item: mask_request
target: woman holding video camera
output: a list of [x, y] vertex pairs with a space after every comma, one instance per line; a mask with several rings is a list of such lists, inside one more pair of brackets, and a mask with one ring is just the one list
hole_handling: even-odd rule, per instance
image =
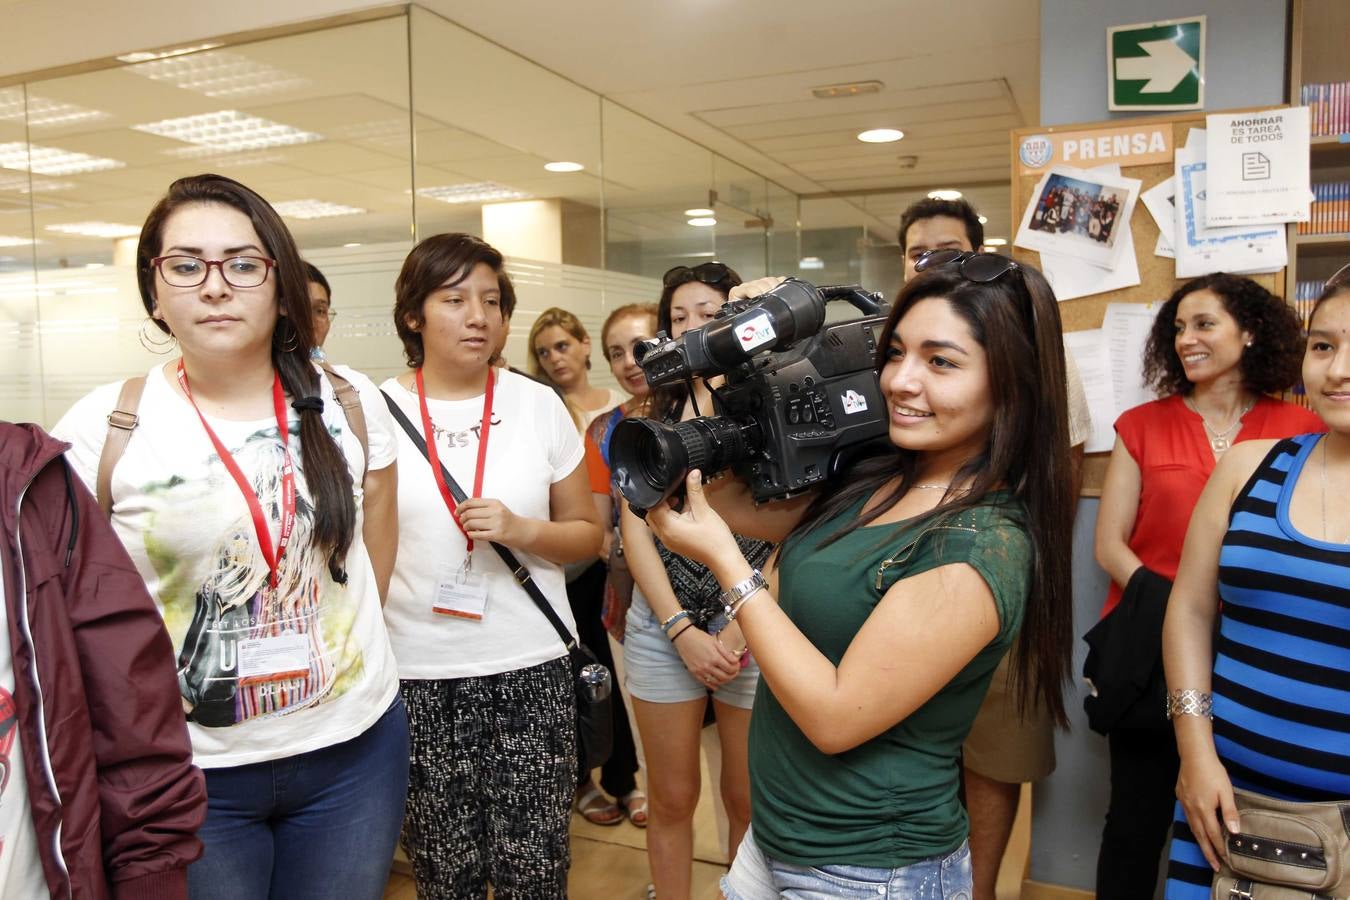
[[[720, 587], [709, 569], [654, 540], [644, 523], [625, 507], [621, 523], [623, 547], [636, 586], [625, 623], [624, 659], [627, 681], [647, 762], [649, 803], [648, 854], [656, 897], [665, 900], [689, 897], [693, 847], [692, 820], [700, 792], [700, 735], [711, 690], [722, 752], [721, 791], [727, 812], [730, 850], [734, 853], [749, 822], [750, 800], [746, 754], [748, 729], [758, 672], [738, 628], [721, 618]], [[658, 328], [674, 338], [710, 322], [741, 278], [730, 268], [715, 261], [693, 267], [677, 266], [665, 273], [658, 309]], [[711, 395], [700, 381], [691, 397], [681, 385], [652, 390], [648, 414], [672, 423], [711, 412]], [[761, 565], [768, 558], [769, 544], [744, 538], [733, 538], [741, 552]]]
[[[700, 472], [690, 472], [684, 511], [658, 506], [647, 514], [652, 528], [668, 546], [707, 565], [722, 586], [725, 615], [740, 627], [763, 672], [748, 747], [754, 820], [721, 887], [731, 900], [757, 900], [794, 892], [815, 896], [968, 897], [972, 890], [966, 816], [959, 799], [959, 751], [1001, 656], [1012, 650], [1012, 673], [1024, 703], [1038, 698], [1059, 722], [1065, 719], [1061, 689], [1069, 670], [1071, 625], [1069, 553], [1072, 507], [1064, 354], [1056, 300], [1040, 273], [999, 256], [938, 249], [922, 256], [879, 333], [878, 370], [892, 444], [855, 463], [811, 501], [752, 508], [737, 483], [725, 478], [705, 495]], [[740, 552], [730, 527], [784, 542], [765, 574]], [[711, 494], [728, 519], [708, 505]]]

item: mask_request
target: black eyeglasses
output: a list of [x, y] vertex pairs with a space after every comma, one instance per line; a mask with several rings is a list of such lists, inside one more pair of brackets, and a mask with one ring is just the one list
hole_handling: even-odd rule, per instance
[[684, 265], [678, 265], [670, 269], [664, 274], [662, 279], [664, 288], [691, 281], [698, 281], [705, 284], [716, 285], [721, 283], [733, 274], [731, 269], [723, 263], [717, 262], [707, 262], [692, 267]]
[[997, 254], [987, 253], [978, 253], [949, 248], [930, 250], [921, 255], [915, 264], [915, 272], [919, 273], [948, 264], [956, 264], [958, 273], [967, 280], [982, 283], [992, 282], [1009, 271], [1020, 271], [1020, 266], [1011, 258]]

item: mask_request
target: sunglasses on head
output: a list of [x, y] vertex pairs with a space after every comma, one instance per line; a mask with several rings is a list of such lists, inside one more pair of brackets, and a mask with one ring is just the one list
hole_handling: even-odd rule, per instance
[[958, 273], [967, 280], [982, 283], [992, 282], [1009, 271], [1020, 271], [1020, 266], [1011, 258], [997, 254], [972, 252], [955, 249], [937, 249], [924, 252], [915, 263], [915, 272], [919, 273], [946, 265], [956, 264]]
[[728, 266], [719, 262], [707, 262], [692, 267], [684, 265], [677, 265], [668, 270], [662, 277], [663, 286], [668, 287], [675, 284], [697, 281], [705, 284], [716, 285], [727, 279], [731, 271]]
[[1339, 287], [1345, 285], [1350, 284], [1350, 264], [1347, 264], [1336, 271], [1325, 283], [1324, 288]]

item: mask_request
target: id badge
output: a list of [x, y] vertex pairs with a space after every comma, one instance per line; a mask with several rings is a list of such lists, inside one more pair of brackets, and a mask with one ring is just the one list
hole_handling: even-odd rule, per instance
[[433, 613], [480, 622], [484, 618], [488, 595], [486, 579], [482, 573], [476, 572], [467, 564], [439, 578], [433, 603]]
[[238, 675], [241, 684], [251, 684], [306, 676], [309, 672], [310, 642], [306, 635], [293, 632], [275, 636], [238, 641]]

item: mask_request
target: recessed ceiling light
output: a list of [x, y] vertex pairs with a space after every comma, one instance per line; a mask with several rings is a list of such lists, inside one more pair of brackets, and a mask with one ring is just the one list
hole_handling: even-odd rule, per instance
[[977, 218], [980, 224], [987, 224], [988, 220], [986, 216], [980, 214]]
[[0, 121], [26, 121], [29, 127], [39, 128], [90, 122], [108, 118], [108, 113], [81, 107], [71, 104], [30, 95], [26, 99], [17, 91], [0, 94]]
[[94, 262], [84, 264], [84, 269], [100, 269], [105, 267], [105, 263]]
[[705, 208], [693, 208], [684, 210], [684, 215], [688, 217], [705, 217], [715, 215], [714, 210]]
[[139, 51], [115, 57], [120, 61], [128, 63], [139, 63], [178, 56], [200, 51], [213, 49], [223, 45], [219, 42], [210, 42], [201, 44], [179, 47], [161, 51]]
[[698, 227], [707, 227], [716, 225], [717, 221], [715, 217], [707, 216], [705, 217], [696, 217], [688, 219], [688, 225]]
[[899, 141], [904, 137], [904, 132], [900, 130], [891, 128], [880, 128], [876, 129], [872, 129], [861, 132], [857, 135], [857, 140], [868, 143], [885, 143]]
[[280, 123], [232, 110], [222, 110], [130, 126], [135, 130], [209, 148], [216, 152], [234, 152], [307, 143], [322, 140], [322, 135], [303, 131]]
[[811, 92], [817, 99], [832, 99], [867, 94], [878, 93], [884, 86], [882, 82], [875, 80], [867, 80], [858, 82], [830, 85], [812, 88]]
[[431, 186], [417, 189], [416, 195], [451, 204], [531, 199], [532, 195], [492, 182], [478, 182], [444, 186]]
[[130, 66], [126, 71], [157, 81], [170, 83], [179, 88], [214, 97], [242, 97], [298, 90], [309, 85], [309, 80], [273, 66], [258, 62], [244, 55], [222, 51], [212, 51], [166, 58], [160, 58]]
[[984, 246], [995, 247], [1007, 246], [1007, 239], [995, 237], [997, 238], [986, 238], [984, 242]]
[[141, 230], [140, 226], [99, 221], [87, 221], [74, 223], [60, 224], [47, 226], [46, 230], [62, 234], [80, 236], [102, 238], [120, 238], [136, 236], [140, 234]]
[[343, 244], [343, 248], [353, 248], [362, 246], [361, 242], [349, 242]]
[[546, 163], [543, 167], [548, 171], [558, 173], [568, 173], [582, 171], [586, 167], [579, 163], [568, 161], [555, 161]]
[[961, 191], [950, 189], [942, 189], [928, 192], [927, 197], [931, 199], [940, 200], [953, 201], [961, 199], [963, 195]]
[[301, 199], [303, 200], [285, 201], [271, 204], [276, 212], [285, 218], [304, 219], [312, 219], [360, 214], [367, 213], [366, 209], [314, 199]]
[[8, 247], [27, 246], [33, 243], [32, 239], [14, 236], [0, 235], [0, 247]]
[[7, 168], [47, 175], [64, 175], [107, 170], [125, 167], [126, 163], [108, 158], [97, 157], [78, 152], [17, 142], [0, 143], [0, 168]]
[[823, 270], [825, 266], [824, 260], [818, 257], [812, 256], [800, 258], [798, 265], [799, 269], [806, 270]]

